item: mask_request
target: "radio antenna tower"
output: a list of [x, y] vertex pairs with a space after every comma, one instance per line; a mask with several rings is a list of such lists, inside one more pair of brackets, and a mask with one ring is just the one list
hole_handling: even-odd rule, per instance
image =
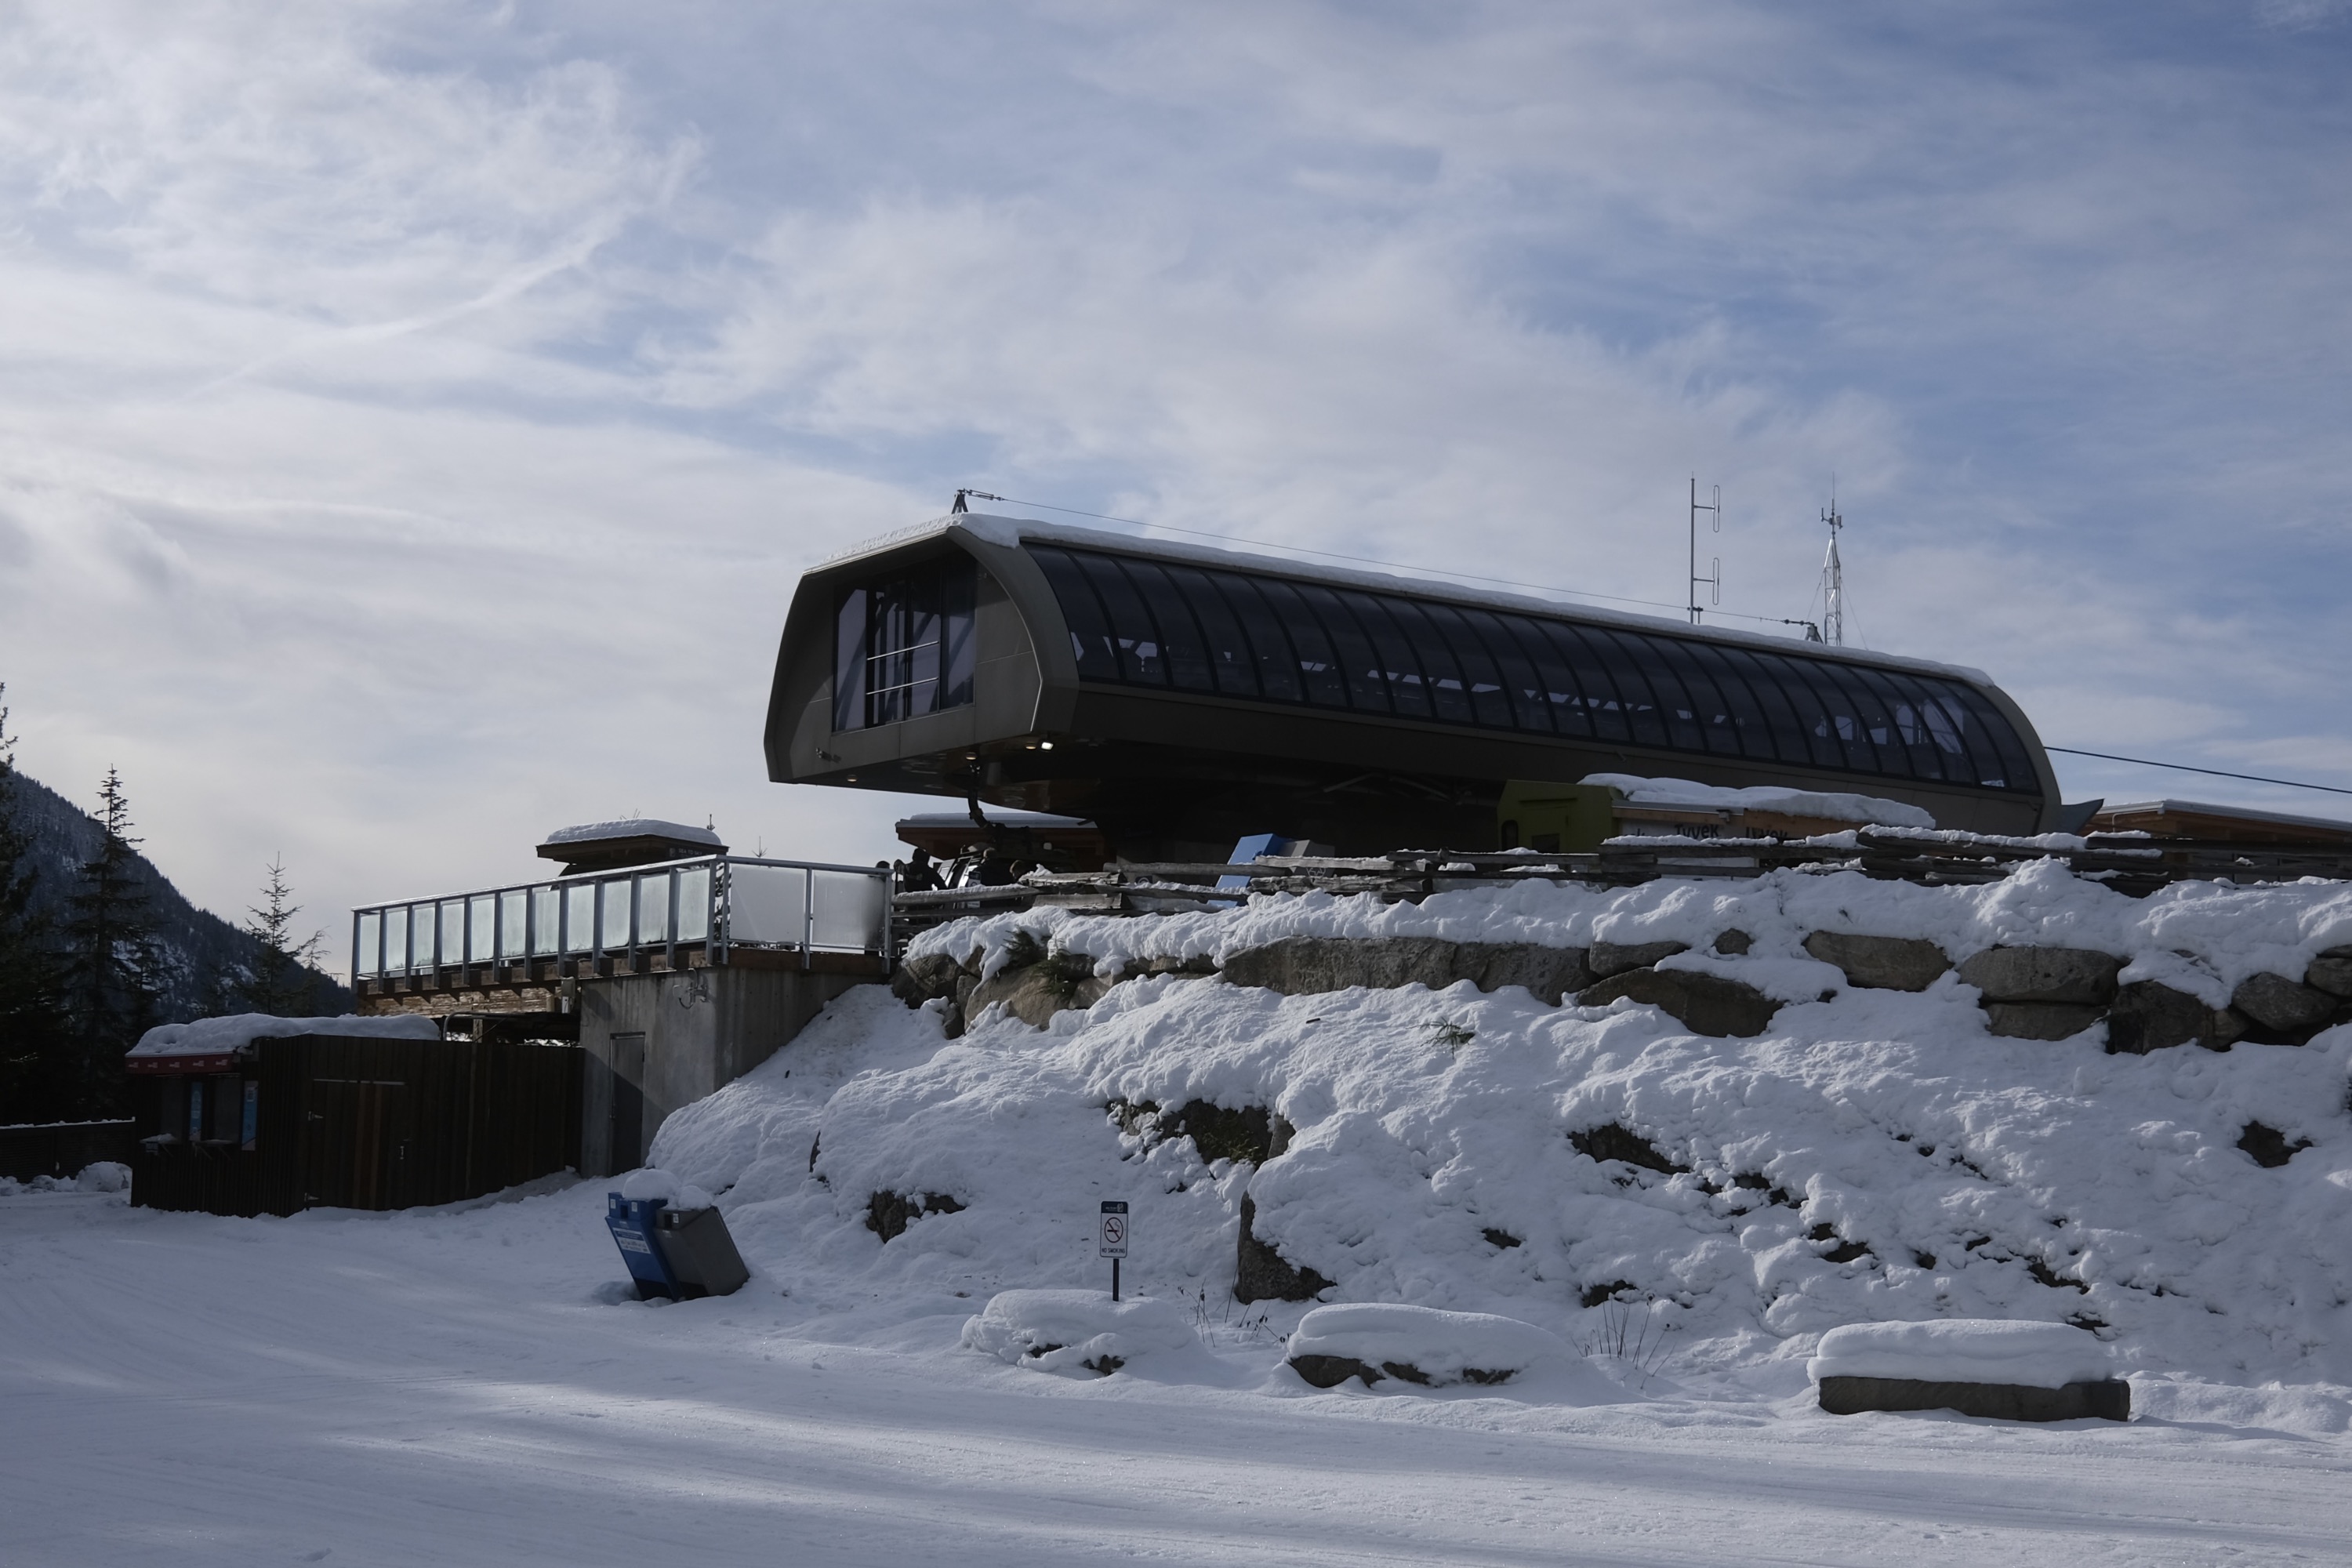
[[1713, 604], [1720, 605], [1720, 557], [1712, 558], [1710, 576], [1703, 578], [1696, 574], [1696, 516], [1702, 510], [1710, 513], [1713, 532], [1720, 532], [1720, 486], [1711, 487], [1710, 503], [1699, 503], [1696, 499], [1696, 475], [1690, 480], [1689, 573], [1690, 576], [1688, 610], [1691, 625], [1701, 624], [1703, 612], [1696, 596], [1696, 588], [1702, 584], [1711, 586]]
[[1834, 482], [1831, 501], [1821, 516], [1829, 531], [1828, 546], [1822, 571], [1824, 606], [1822, 631], [1822, 640], [1832, 646], [1842, 646], [1844, 638], [1842, 563], [1838, 548], [1838, 535], [1843, 525], [1834, 497]]

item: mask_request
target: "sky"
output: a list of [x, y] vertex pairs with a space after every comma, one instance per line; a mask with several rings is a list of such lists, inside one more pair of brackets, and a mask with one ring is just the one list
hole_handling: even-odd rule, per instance
[[[0, 660], [23, 768], [81, 802], [118, 766], [150, 855], [200, 904], [236, 916], [276, 856], [337, 953], [352, 903], [523, 879], [548, 829], [622, 815], [713, 823], [740, 849], [852, 863], [888, 856], [904, 798], [769, 784], [759, 743], [778, 636], [799, 573], [850, 543], [939, 515], [958, 486], [1151, 523], [1672, 606], [1683, 601], [1690, 482], [1722, 490], [1720, 625], [1816, 617], [1824, 504], [1843, 513], [1850, 641], [1984, 668], [2022, 702], [2048, 742], [2352, 787], [2352, 6], [2334, 0], [2160, 0], [2129, 5], [1527, 4], [631, 4], [354, 0], [337, 5], [16, 0], [0, 17]], [[2059, 757], [2068, 798], [2185, 796], [2352, 817], [2352, 799]]]

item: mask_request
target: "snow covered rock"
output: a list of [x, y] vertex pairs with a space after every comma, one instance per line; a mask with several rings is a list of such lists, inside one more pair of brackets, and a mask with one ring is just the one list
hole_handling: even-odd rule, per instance
[[1640, 968], [1615, 974], [1577, 994], [1581, 1005], [1601, 1006], [1622, 997], [1658, 1007], [1696, 1034], [1716, 1037], [1747, 1037], [1763, 1034], [1782, 1004], [1741, 982], [1698, 971]]
[[120, 1163], [101, 1161], [87, 1165], [76, 1177], [75, 1187], [82, 1192], [120, 1193], [129, 1191], [131, 1180], [131, 1167]]
[[2352, 999], [2352, 947], [2343, 947], [2323, 952], [2312, 960], [2305, 974], [2305, 984], [2341, 999]]
[[1996, 946], [1972, 955], [1959, 965], [1960, 980], [1978, 988], [1987, 1002], [2078, 1005], [2105, 1005], [2116, 994], [2116, 978], [2126, 961], [2102, 952], [2063, 947]]
[[1564, 1341], [1535, 1325], [1502, 1316], [1386, 1303], [1346, 1303], [1317, 1308], [1306, 1314], [1286, 1346], [1286, 1360], [1308, 1384], [1329, 1389], [1354, 1376], [1370, 1385], [1388, 1377], [1423, 1386], [1501, 1384], [1538, 1365], [1579, 1360]]
[[1196, 1337], [1181, 1313], [1168, 1302], [1148, 1298], [1115, 1302], [1104, 1292], [1081, 1289], [1015, 1289], [996, 1294], [980, 1314], [968, 1319], [961, 1331], [961, 1344], [1013, 1364], [1056, 1372], [1081, 1369], [1105, 1376], [1141, 1355], [1186, 1348]]
[[1589, 951], [1588, 963], [1596, 980], [1604, 979], [1635, 969], [1651, 967], [1666, 958], [1688, 950], [1688, 943], [1677, 941], [1661, 941], [1629, 944], [1596, 941]]
[[1851, 985], [1866, 988], [1920, 993], [1953, 966], [1938, 945], [1922, 939], [1822, 931], [1809, 933], [1802, 945], [1809, 954], [1841, 970]]
[[1297, 936], [1232, 953], [1221, 969], [1229, 984], [1265, 988], [1287, 995], [1319, 994], [1356, 988], [1393, 989], [1415, 984], [1438, 991], [1467, 979], [1484, 993], [1519, 984], [1551, 1005], [1592, 983], [1585, 948], [1528, 943], [1456, 942], [1428, 937], [1343, 938]]
[[1821, 1406], [1833, 1414], [1944, 1408], [1996, 1418], [2047, 1421], [2095, 1416], [2121, 1420], [2128, 1415], [2129, 1388], [2119, 1379], [2110, 1349], [2089, 1332], [2068, 1324], [1976, 1319], [1949, 1319], [1926, 1321], [1849, 1324], [1824, 1333], [1807, 1369], [1819, 1386]]
[[2267, 1028], [2290, 1037], [2318, 1026], [2338, 1007], [2336, 997], [2268, 972], [2258, 972], [2239, 984], [2231, 996], [2231, 1007]]
[[2111, 1053], [2143, 1054], [2193, 1043], [2217, 1050], [2224, 1049], [2245, 1033], [2245, 1020], [2226, 1009], [2216, 1009], [2199, 998], [2156, 981], [2136, 981], [2123, 984], [2107, 1014], [2108, 1048]]

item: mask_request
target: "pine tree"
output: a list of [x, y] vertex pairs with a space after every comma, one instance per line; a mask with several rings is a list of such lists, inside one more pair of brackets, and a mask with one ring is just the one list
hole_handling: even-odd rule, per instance
[[30, 904], [38, 873], [31, 859], [31, 838], [16, 821], [14, 738], [7, 731], [8, 709], [0, 704], [0, 1123], [58, 1120], [66, 1097], [59, 1093], [69, 1055], [48, 923]]
[[66, 925], [63, 980], [75, 1050], [68, 1089], [80, 1116], [95, 1118], [115, 1113], [122, 1100], [121, 1056], [154, 1021], [163, 967], [148, 892], [140, 875], [127, 801], [117, 771], [110, 769], [100, 788], [102, 839], [97, 853], [79, 867], [80, 886], [69, 900], [70, 917]]
[[292, 920], [300, 909], [292, 903], [280, 856], [270, 863], [263, 890], [264, 907], [247, 909], [248, 920], [243, 928], [257, 943], [257, 956], [237, 990], [239, 1000], [247, 1010], [282, 1016], [314, 1016], [318, 1006], [318, 961], [325, 934], [316, 931], [299, 943], [293, 941]]

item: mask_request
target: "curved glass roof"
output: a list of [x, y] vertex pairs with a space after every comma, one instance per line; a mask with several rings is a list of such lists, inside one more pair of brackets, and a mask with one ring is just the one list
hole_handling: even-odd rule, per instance
[[1882, 777], [2037, 793], [2037, 774], [2018, 732], [1976, 687], [1945, 677], [1625, 627], [1032, 541], [1025, 547], [1045, 573], [1067, 623], [1082, 679], [1591, 742], [1615, 742]]

